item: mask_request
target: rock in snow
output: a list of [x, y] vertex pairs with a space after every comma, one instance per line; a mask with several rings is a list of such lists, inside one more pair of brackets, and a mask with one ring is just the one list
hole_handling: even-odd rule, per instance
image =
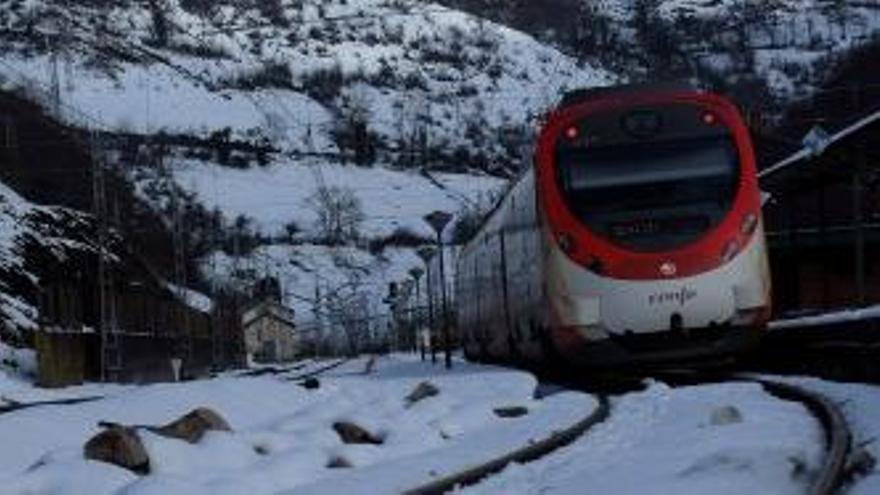
[[108, 429], [91, 438], [84, 446], [84, 455], [86, 459], [101, 461], [116, 465], [140, 474], [150, 473], [150, 458], [136, 430], [140, 428], [165, 437], [178, 439], [191, 443], [197, 443], [208, 430], [223, 431], [231, 431], [230, 426], [218, 413], [208, 408], [201, 407], [192, 411], [172, 422], [160, 427], [141, 425], [128, 426], [107, 422], [98, 423]]
[[225, 419], [212, 409], [202, 407], [194, 410], [176, 420], [161, 427], [155, 428], [150, 428], [151, 431], [160, 435], [172, 438], [177, 438], [190, 443], [197, 443], [204, 435], [208, 430], [221, 431], [233, 431]]
[[381, 445], [384, 439], [374, 434], [354, 423], [346, 421], [338, 421], [333, 424], [333, 428], [339, 436], [342, 441], [347, 444], [366, 444]]
[[410, 406], [426, 398], [438, 395], [439, 393], [439, 389], [431, 383], [427, 381], [423, 381], [417, 385], [413, 391], [406, 396], [407, 406]]
[[521, 406], [511, 406], [507, 407], [501, 407], [493, 409], [494, 414], [501, 418], [515, 418], [523, 416], [528, 414], [528, 408]]
[[740, 412], [736, 407], [730, 405], [717, 408], [712, 412], [710, 420], [711, 425], [715, 426], [719, 426], [738, 423], [742, 422], [742, 416]]
[[135, 428], [118, 425], [114, 425], [91, 438], [84, 446], [84, 458], [113, 464], [129, 470], [139, 474], [146, 474], [150, 472], [149, 456]]
[[314, 390], [320, 388], [320, 382], [317, 378], [313, 377], [308, 377], [299, 385], [308, 390]]

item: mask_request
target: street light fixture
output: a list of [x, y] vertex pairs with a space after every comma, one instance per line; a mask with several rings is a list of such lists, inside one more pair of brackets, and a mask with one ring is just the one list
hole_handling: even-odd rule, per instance
[[448, 369], [452, 368], [449, 329], [444, 262], [443, 243], [442, 235], [444, 230], [454, 216], [448, 212], [437, 210], [423, 217], [436, 233], [436, 237], [439, 255], [441, 291], [442, 317], [442, 324], [444, 345], [445, 361], [445, 367]]

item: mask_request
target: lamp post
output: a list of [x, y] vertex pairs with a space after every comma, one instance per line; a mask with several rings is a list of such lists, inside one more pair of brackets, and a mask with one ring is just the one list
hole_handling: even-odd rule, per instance
[[[426, 281], [428, 305], [428, 320], [430, 336], [430, 340], [429, 344], [432, 358], [432, 363], [436, 363], [436, 348], [433, 337], [434, 322], [433, 307], [433, 289], [430, 283], [431, 278], [430, 269], [430, 262], [437, 250], [431, 246], [423, 246], [417, 250], [417, 254], [422, 260], [426, 267], [427, 273]], [[420, 340], [424, 355], [424, 338]]]
[[[416, 293], [415, 298], [415, 306], [414, 311], [415, 315], [413, 329], [413, 350], [420, 348], [421, 360], [424, 361], [425, 357], [424, 347], [418, 337], [418, 332], [421, 324], [420, 311], [420, 280], [425, 271], [417, 266], [409, 270], [409, 274], [414, 280]], [[413, 312], [411, 310], [410, 315], [412, 320]], [[409, 322], [413, 325], [413, 321]]]
[[423, 217], [436, 233], [439, 256], [441, 291], [442, 317], [442, 325], [444, 345], [445, 361], [445, 368], [451, 369], [451, 354], [448, 315], [444, 261], [443, 244], [442, 235], [445, 228], [453, 218], [452, 214], [439, 210], [431, 213]]

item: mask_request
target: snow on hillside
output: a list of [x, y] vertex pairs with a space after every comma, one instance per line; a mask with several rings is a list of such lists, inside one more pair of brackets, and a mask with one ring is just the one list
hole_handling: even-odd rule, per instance
[[[77, 125], [144, 134], [160, 132], [206, 139], [226, 134], [233, 141], [272, 146], [266, 167], [237, 169], [220, 166], [218, 157], [194, 156], [186, 150], [175, 150], [169, 160], [176, 183], [207, 208], [221, 210], [228, 226], [240, 215], [252, 220], [255, 231], [276, 240], [292, 222], [307, 240], [314, 237], [316, 212], [309, 202], [321, 184], [349, 189], [364, 211], [359, 233], [367, 240], [387, 237], [397, 231], [429, 238], [431, 233], [420, 217], [433, 210], [456, 212], [501, 188], [503, 181], [486, 177], [484, 170], [512, 172], [529, 161], [527, 147], [539, 118], [569, 88], [610, 84], [619, 77], [571, 58], [527, 35], [465, 13], [413, 0], [276, 0], [264, 2], [118, 1], [108, 5], [80, 0], [65, 2], [35, 0], [16, 3], [0, 14], [1, 35], [7, 49], [0, 56], [0, 87], [22, 90], [65, 121]], [[314, 258], [325, 252], [327, 265], [337, 257], [324, 248], [302, 246]], [[421, 175], [404, 169], [433, 169], [462, 172]], [[288, 250], [294, 256], [307, 256], [294, 247], [276, 245], [264, 251]], [[361, 159], [365, 141], [369, 147], [364, 168], [345, 165]], [[414, 264], [407, 260], [393, 272], [403, 274]], [[381, 272], [372, 277], [377, 287], [387, 281]], [[157, 210], [168, 204], [161, 198], [150, 198]], [[278, 277], [301, 280], [296, 270]], [[294, 289], [308, 293], [314, 288], [307, 284]], [[138, 173], [150, 180], [150, 170]]]
[[306, 232], [313, 231], [317, 218], [314, 201], [321, 179], [328, 188], [337, 187], [353, 190], [366, 216], [360, 229], [362, 236], [370, 239], [388, 236], [398, 229], [404, 229], [426, 238], [434, 237], [430, 228], [421, 217], [435, 210], [455, 212], [491, 193], [498, 193], [507, 181], [487, 176], [437, 173], [427, 176], [411, 171], [403, 171], [382, 167], [369, 168], [337, 164], [323, 165], [313, 162], [296, 161], [276, 162], [268, 166], [249, 169], [234, 169], [199, 160], [189, 159], [176, 162], [173, 169], [176, 182], [189, 192], [194, 193], [200, 202], [209, 208], [219, 208], [228, 219], [243, 215], [256, 221], [255, 228], [263, 234], [272, 236], [283, 234], [285, 225], [292, 221]]
[[[7, 332], [16, 333], [21, 329], [36, 329], [38, 313], [34, 300], [21, 292], [23, 286], [33, 288], [40, 279], [27, 262], [27, 255], [39, 250], [52, 259], [63, 260], [73, 251], [88, 251], [94, 249], [85, 238], [74, 238], [66, 229], [79, 230], [78, 236], [83, 236], [84, 221], [83, 216], [70, 210], [33, 205], [0, 181], [0, 325], [1, 333]], [[29, 290], [31, 296], [35, 293]]]
[[[604, 71], [583, 65], [521, 33], [434, 4], [411, 1], [388, 3], [380, 0], [283, 2], [277, 18], [266, 18], [264, 12], [232, 2], [219, 2], [205, 12], [190, 12], [177, 0], [164, 3], [162, 14], [156, 14], [144, 3], [121, 2], [110, 10], [70, 1], [59, 13], [57, 2], [35, 1], [20, 5], [1, 21], [15, 33], [27, 29], [53, 34], [64, 26], [68, 42], [62, 49], [59, 87], [62, 102], [102, 121], [111, 128], [141, 132], [161, 130], [199, 134], [230, 127], [238, 138], [269, 139], [283, 149], [305, 149], [304, 135], [313, 128], [318, 151], [338, 151], [329, 138], [336, 120], [356, 108], [369, 114], [370, 130], [390, 142], [402, 139], [420, 119], [430, 124], [431, 140], [457, 145], [475, 144], [475, 136], [467, 136], [465, 122], [478, 121], [491, 128], [531, 121], [550, 106], [566, 88], [607, 84], [616, 78]], [[41, 51], [39, 37], [29, 42], [17, 38], [0, 58], [0, 74], [7, 75], [7, 85], [25, 84], [24, 77], [48, 90], [52, 79], [52, 56]], [[159, 43], [154, 16], [161, 15], [167, 32]]]
[[629, 0], [590, 0], [589, 4], [596, 14], [612, 21], [616, 31], [623, 38], [658, 46], [641, 48], [657, 50], [659, 46], [667, 46], [662, 56], [669, 56], [671, 47], [729, 83], [754, 75], [766, 83], [772, 95], [786, 101], [810, 96], [820, 85], [839, 59], [853, 48], [875, 40], [880, 32], [880, 4], [855, 0], [830, 1], [820, 0], [777, 0], [773, 1], [711, 0], [659, 0], [644, 2]]

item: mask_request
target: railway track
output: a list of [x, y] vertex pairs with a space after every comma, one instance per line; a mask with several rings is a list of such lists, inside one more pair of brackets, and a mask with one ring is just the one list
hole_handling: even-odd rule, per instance
[[[759, 383], [769, 394], [782, 400], [802, 403], [823, 428], [825, 443], [825, 456], [819, 469], [806, 491], [806, 495], [830, 495], [836, 493], [848, 477], [847, 463], [853, 436], [844, 416], [835, 403], [822, 395], [804, 388], [773, 380], [745, 375], [737, 375], [722, 377], [716, 375], [707, 377], [694, 373], [665, 375], [660, 379], [673, 385], [690, 385], [739, 381], [748, 381]], [[553, 433], [544, 440], [530, 444], [501, 456], [488, 460], [482, 464], [454, 473], [404, 492], [409, 495], [431, 495], [451, 492], [463, 486], [475, 484], [499, 472], [512, 463], [525, 463], [534, 461], [549, 455], [585, 434], [594, 426], [606, 420], [611, 414], [608, 394], [599, 394], [599, 407], [570, 427]], [[620, 383], [614, 383], [612, 393], [621, 393]], [[555, 389], [566, 388], [583, 388], [569, 384], [565, 387], [550, 386]], [[595, 392], [595, 385], [590, 385], [589, 390]]]
[[794, 401], [802, 403], [822, 425], [826, 444], [826, 455], [820, 470], [807, 493], [811, 495], [830, 495], [835, 493], [842, 485], [847, 475], [847, 460], [852, 442], [852, 434], [844, 416], [835, 403], [822, 395], [802, 388], [784, 383], [762, 379], [742, 377], [744, 380], [755, 381], [759, 383], [771, 394], [781, 399]]
[[[43, 400], [25, 402], [12, 399], [5, 397], [0, 397], [0, 415], [6, 414], [26, 409], [49, 406], [59, 406], [74, 405], [106, 399], [107, 397], [103, 395], [90, 396]], [[310, 378], [319, 376], [326, 372], [339, 367], [351, 359], [343, 358], [332, 362], [314, 370], [291, 377], [285, 377], [284, 381], [303, 381]], [[279, 369], [271, 368], [254, 372], [247, 372], [238, 374], [237, 376], [260, 376], [266, 374], [278, 374], [287, 373], [300, 370], [305, 366], [298, 365], [292, 367]]]
[[453, 491], [464, 486], [472, 485], [503, 469], [513, 463], [527, 463], [543, 457], [571, 443], [588, 431], [594, 426], [604, 421], [610, 415], [610, 404], [607, 396], [599, 396], [599, 404], [595, 409], [574, 424], [567, 428], [551, 432], [548, 437], [542, 440], [530, 443], [506, 454], [489, 460], [482, 464], [454, 473], [420, 486], [405, 491], [405, 495], [437, 495]]
[[727, 375], [711, 374], [707, 375], [690, 370], [679, 370], [666, 373], [657, 374], [656, 378], [673, 385], [693, 385], [731, 381], [745, 381], [758, 383], [770, 394], [782, 400], [801, 403], [821, 425], [824, 433], [826, 455], [821, 467], [806, 493], [810, 495], [830, 495], [835, 493], [843, 484], [848, 475], [847, 462], [852, 445], [853, 436], [845, 417], [839, 407], [831, 400], [819, 393], [786, 383], [745, 374], [733, 374]]
[[318, 377], [324, 373], [339, 367], [351, 360], [348, 358], [342, 358], [314, 370], [293, 376], [284, 377], [283, 381], [303, 381], [309, 378]]

